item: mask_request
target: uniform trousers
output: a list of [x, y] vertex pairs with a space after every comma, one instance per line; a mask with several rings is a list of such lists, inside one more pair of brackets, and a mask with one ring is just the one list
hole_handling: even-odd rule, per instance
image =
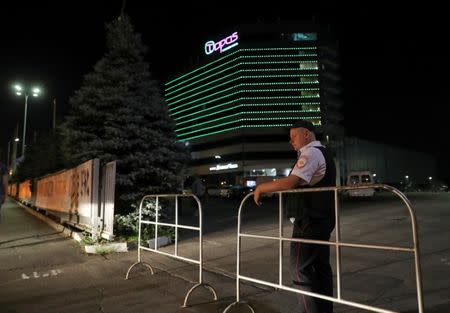
[[[333, 295], [333, 283], [332, 270], [330, 264], [330, 245], [311, 244], [299, 242], [291, 242], [290, 253], [290, 257], [291, 273], [294, 285], [301, 290], [312, 292], [332, 297]], [[293, 238], [297, 238], [318, 240], [329, 241], [331, 233], [334, 227], [334, 221], [330, 219], [315, 219], [307, 217], [294, 221]], [[333, 302], [300, 294], [298, 294], [299, 308], [299, 313], [332, 313], [333, 309]]]

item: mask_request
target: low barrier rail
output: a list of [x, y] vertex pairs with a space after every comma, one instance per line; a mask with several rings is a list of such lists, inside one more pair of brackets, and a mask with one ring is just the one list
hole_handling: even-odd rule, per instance
[[[199, 266], [199, 276], [198, 283], [187, 291], [182, 307], [187, 307], [188, 298], [193, 291], [198, 287], [202, 286], [209, 290], [213, 294], [214, 300], [217, 300], [217, 294], [213, 287], [208, 284], [203, 282], [203, 240], [202, 207], [198, 198], [192, 194], [162, 194], [158, 195], [147, 195], [142, 198], [139, 208], [139, 222], [138, 245], [138, 261], [131, 265], [127, 272], [125, 279], [128, 279], [130, 272], [135, 265], [141, 264], [145, 266], [150, 270], [152, 275], [155, 274], [150, 264], [141, 261], [141, 250], [149, 251], [196, 264]], [[199, 232], [199, 256], [198, 260], [192, 259], [178, 255], [178, 229], [185, 229], [197, 231]], [[196, 201], [198, 209], [199, 226], [180, 225], [178, 220], [179, 216], [178, 199], [183, 197], [187, 197], [192, 198]], [[174, 227], [175, 231], [175, 245], [174, 254], [172, 254], [158, 250], [158, 226]], [[159, 222], [159, 198], [174, 198], [175, 202], [175, 223], [165, 223]], [[141, 230], [143, 224], [154, 225], [154, 248], [146, 247], [142, 245]], [[156, 203], [155, 208], [155, 221], [146, 220], [142, 220], [142, 210], [144, 202], [143, 201], [154, 198]]]
[[[237, 239], [236, 300], [224, 309], [223, 313], [227, 312], [234, 306], [238, 304], [243, 304], [247, 306], [252, 313], [255, 313], [254, 309], [247, 303], [240, 300], [240, 280], [256, 283], [275, 288], [322, 299], [375, 312], [386, 313], [396, 313], [396, 312], [343, 299], [341, 293], [341, 247], [347, 247], [396, 251], [414, 253], [418, 312], [423, 313], [423, 301], [422, 282], [416, 217], [410, 202], [405, 195], [395, 188], [387, 185], [379, 184], [374, 185], [357, 187], [334, 187], [297, 189], [278, 192], [279, 196], [279, 236], [266, 236], [241, 233], [241, 218], [243, 205], [249, 198], [253, 201], [253, 193], [247, 195], [242, 201], [239, 208], [238, 218]], [[383, 189], [395, 194], [401, 199], [406, 206], [409, 212], [411, 220], [413, 245], [412, 247], [405, 247], [347, 243], [341, 241], [339, 210], [339, 192], [358, 189], [367, 189], [368, 187], [373, 188]], [[337, 297], [331, 297], [316, 293], [301, 290], [283, 285], [283, 242], [286, 241], [334, 246], [336, 250], [336, 278]], [[283, 237], [283, 194], [290, 193], [323, 192], [325, 191], [334, 192], [336, 224], [335, 229], [335, 241], [326, 241]], [[241, 242], [242, 237], [274, 240], [279, 242], [279, 279], [278, 284], [246, 276], [240, 274], [240, 264]]]

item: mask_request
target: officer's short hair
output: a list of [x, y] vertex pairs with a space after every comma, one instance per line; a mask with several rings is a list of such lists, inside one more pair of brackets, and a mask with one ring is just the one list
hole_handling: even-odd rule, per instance
[[303, 128], [307, 129], [312, 132], [315, 132], [316, 130], [315, 126], [309, 121], [301, 119], [300, 119], [296, 121], [291, 125], [290, 129], [299, 128]]

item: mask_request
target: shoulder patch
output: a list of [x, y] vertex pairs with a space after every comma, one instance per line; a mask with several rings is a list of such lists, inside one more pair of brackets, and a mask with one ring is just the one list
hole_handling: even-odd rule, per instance
[[302, 168], [306, 165], [307, 161], [307, 157], [306, 156], [302, 156], [298, 159], [297, 163], [297, 167]]

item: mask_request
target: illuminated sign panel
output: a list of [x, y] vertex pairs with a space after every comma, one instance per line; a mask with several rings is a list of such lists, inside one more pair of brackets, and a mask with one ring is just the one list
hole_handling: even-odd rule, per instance
[[239, 33], [235, 32], [233, 34], [217, 42], [211, 41], [206, 42], [204, 47], [205, 51], [206, 54], [209, 55], [217, 51], [221, 53], [230, 49], [238, 45], [238, 34]]
[[238, 168], [238, 164], [232, 163], [228, 163], [230, 164], [221, 165], [219, 164], [213, 167], [209, 167], [210, 171], [217, 171], [231, 169]]

